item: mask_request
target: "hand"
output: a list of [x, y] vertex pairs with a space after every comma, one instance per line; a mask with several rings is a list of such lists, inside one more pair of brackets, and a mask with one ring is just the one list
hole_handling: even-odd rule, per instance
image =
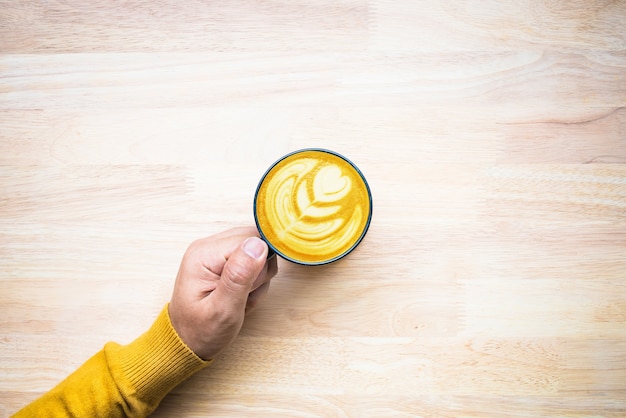
[[169, 307], [169, 314], [173, 327], [184, 342], [201, 358], [206, 360], [214, 358], [236, 338], [242, 326], [245, 314], [254, 309], [260, 299], [268, 290], [271, 278], [277, 273], [276, 256], [267, 260], [268, 249], [267, 244], [258, 238], [258, 233], [254, 227], [233, 229], [193, 242], [186, 251], [180, 266]]

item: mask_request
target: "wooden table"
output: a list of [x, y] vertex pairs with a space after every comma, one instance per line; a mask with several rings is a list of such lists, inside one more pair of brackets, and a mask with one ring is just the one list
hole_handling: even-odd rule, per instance
[[0, 413], [6, 416], [45, 392], [110, 340], [127, 344], [147, 328], [169, 298], [182, 253], [193, 239], [252, 222], [252, 197], [261, 174], [280, 155], [304, 147], [324, 147], [343, 153], [359, 165], [371, 184], [375, 214], [367, 237], [349, 258], [324, 267], [306, 268], [282, 261], [265, 303], [247, 321], [238, 341], [213, 365], [177, 387], [154, 416], [383, 417], [422, 416], [626, 416], [626, 8], [625, 1], [260, 1], [0, 1], [0, 7]]

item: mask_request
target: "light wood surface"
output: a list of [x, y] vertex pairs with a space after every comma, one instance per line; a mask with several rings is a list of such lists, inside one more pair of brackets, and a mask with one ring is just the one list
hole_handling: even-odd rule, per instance
[[374, 199], [374, 217], [366, 240], [346, 259], [325, 267], [307, 268], [283, 262], [263, 305], [248, 319], [239, 339], [215, 364], [175, 389], [154, 416], [381, 417], [626, 416], [626, 11], [625, 1], [355, 1], [145, 1], [113, 2], [1, 0], [0, 9], [0, 415], [8, 415], [56, 384], [108, 341], [130, 342], [148, 327], [169, 297], [181, 256], [191, 240], [241, 224], [252, 224], [252, 196], [262, 172], [279, 156], [302, 147], [326, 147], [342, 153], [358, 164], [370, 182]]

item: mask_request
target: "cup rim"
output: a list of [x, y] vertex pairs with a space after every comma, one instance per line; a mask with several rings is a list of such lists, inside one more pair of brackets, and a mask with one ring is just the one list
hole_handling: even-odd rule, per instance
[[[253, 208], [253, 214], [257, 230], [263, 240], [268, 245], [271, 254], [273, 252], [282, 258], [286, 260], [297, 264], [309, 266], [315, 266], [328, 264], [343, 258], [353, 251], [358, 246], [365, 236], [370, 226], [373, 210], [373, 200], [370, 187], [360, 168], [349, 159], [340, 153], [324, 148], [303, 148], [287, 153], [272, 163], [262, 176], [258, 184], [254, 195]], [[267, 239], [260, 226], [257, 214], [257, 198], [261, 187], [265, 179], [275, 166], [285, 159], [299, 153], [308, 152], [321, 152], [330, 154], [340, 158], [347, 162], [359, 175], [363, 181], [368, 195], [369, 211], [367, 220], [362, 232], [358, 238], [352, 246], [342, 253], [330, 259], [317, 262], [308, 262], [291, 258], [281, 252]]]

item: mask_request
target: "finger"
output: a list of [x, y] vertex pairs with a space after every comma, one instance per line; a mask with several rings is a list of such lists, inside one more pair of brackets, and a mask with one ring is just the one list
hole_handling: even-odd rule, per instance
[[267, 262], [268, 267], [267, 274], [267, 278], [268, 280], [274, 277], [278, 272], [278, 263], [277, 261], [278, 257], [274, 255], [274, 256], [270, 258]]
[[257, 229], [253, 227], [241, 227], [228, 230], [207, 238], [200, 240], [200, 247], [203, 249], [201, 254], [203, 267], [215, 274], [221, 275], [226, 262], [246, 238], [259, 236]]
[[256, 278], [252, 287], [252, 292], [258, 288], [263, 284], [268, 281], [272, 279], [277, 273], [278, 268], [277, 265], [276, 257], [272, 257], [267, 260], [263, 269], [257, 278]]
[[257, 308], [259, 303], [268, 292], [270, 285], [270, 280], [264, 283], [258, 288], [251, 293], [249, 295], [246, 306], [245, 313], [248, 314]]
[[243, 311], [255, 280], [261, 273], [265, 265], [265, 258], [267, 254], [267, 246], [263, 241], [256, 237], [250, 237], [243, 242], [232, 254], [225, 263], [217, 286], [212, 295], [215, 303], [221, 304], [224, 309], [229, 311], [232, 309]]

